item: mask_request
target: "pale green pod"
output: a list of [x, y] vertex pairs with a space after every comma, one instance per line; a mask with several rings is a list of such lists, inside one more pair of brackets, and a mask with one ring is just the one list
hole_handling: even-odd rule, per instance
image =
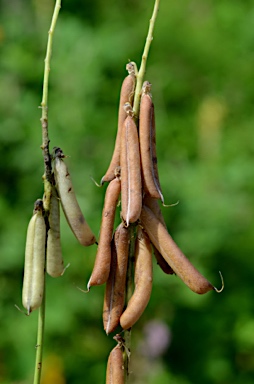
[[22, 301], [24, 308], [26, 308], [28, 313], [29, 314], [40, 306], [42, 302], [44, 287], [45, 252], [46, 227], [42, 211], [42, 200], [37, 200], [35, 204], [34, 214], [31, 219], [28, 226], [26, 242], [24, 274], [23, 282]]
[[60, 239], [60, 209], [59, 198], [56, 190], [54, 186], [52, 186], [52, 192], [50, 201], [49, 224], [47, 243], [46, 269], [48, 274], [53, 277], [58, 277], [62, 275], [64, 271], [64, 264], [62, 256], [61, 244]]
[[54, 167], [54, 174], [56, 183], [56, 187], [65, 216], [68, 223], [71, 229], [78, 240], [82, 245], [87, 246], [94, 244], [96, 242], [96, 238], [85, 219], [78, 204], [68, 169], [66, 165], [63, 160], [64, 156], [62, 150], [59, 148], [55, 148], [54, 159], [55, 160]]

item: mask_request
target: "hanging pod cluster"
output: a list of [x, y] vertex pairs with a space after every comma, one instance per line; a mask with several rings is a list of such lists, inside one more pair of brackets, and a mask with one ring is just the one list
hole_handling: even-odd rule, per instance
[[[103, 318], [104, 328], [107, 334], [113, 332], [119, 324], [123, 329], [128, 329], [134, 325], [145, 309], [149, 301], [152, 289], [152, 253], [154, 253], [158, 264], [166, 274], [176, 274], [194, 293], [203, 294], [211, 290], [219, 292], [191, 263], [176, 244], [168, 232], [158, 201], [159, 199], [164, 205], [164, 200], [160, 185], [157, 162], [156, 147], [155, 115], [151, 92], [151, 84], [146, 80], [142, 88], [139, 117], [135, 116], [132, 106], [136, 83], [136, 64], [132, 62], [127, 65], [128, 75], [124, 80], [121, 88], [118, 121], [118, 127], [114, 150], [110, 164], [106, 173], [101, 180], [101, 185], [105, 182], [109, 182], [106, 191], [101, 223], [99, 242], [93, 270], [87, 286], [88, 290], [93, 286], [106, 283], [103, 312]], [[125, 304], [126, 280], [130, 243], [130, 226], [136, 228], [134, 275], [135, 288], [129, 303]], [[114, 232], [115, 212], [120, 199], [121, 203], [121, 222]]]
[[62, 275], [65, 269], [62, 254], [60, 236], [60, 202], [67, 221], [71, 229], [81, 245], [88, 246], [94, 244], [96, 239], [85, 219], [78, 204], [70, 177], [68, 169], [63, 160], [65, 156], [60, 148], [54, 148], [52, 156], [54, 163], [51, 188], [50, 205], [47, 216], [43, 207], [43, 200], [39, 199], [35, 202], [33, 214], [28, 226], [26, 242], [22, 300], [23, 305], [26, 310], [28, 315], [40, 306], [42, 302], [44, 290], [45, 268], [48, 274], [53, 277], [58, 277]]

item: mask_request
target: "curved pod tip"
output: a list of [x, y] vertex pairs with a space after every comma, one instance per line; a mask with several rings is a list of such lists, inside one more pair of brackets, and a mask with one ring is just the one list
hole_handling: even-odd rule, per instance
[[224, 284], [224, 282], [223, 276], [220, 270], [219, 272], [220, 276], [222, 285], [220, 289], [217, 289], [215, 286], [214, 289], [216, 292], [217, 293], [221, 293], [224, 289], [225, 285]]

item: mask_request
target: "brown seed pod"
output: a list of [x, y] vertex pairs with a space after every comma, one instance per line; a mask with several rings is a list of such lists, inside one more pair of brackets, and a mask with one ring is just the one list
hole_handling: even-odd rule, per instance
[[[166, 229], [166, 224], [163, 217], [160, 207], [158, 203], [158, 200], [148, 195], [145, 195], [143, 200], [143, 204], [150, 208], [151, 210], [157, 218], [164, 226]], [[158, 264], [164, 273], [169, 274], [174, 274], [173, 270], [160, 253], [153, 244], [153, 248], [154, 254]]]
[[204, 294], [211, 290], [217, 290], [191, 263], [182, 252], [173, 240], [164, 226], [147, 206], [143, 206], [141, 214], [141, 223], [148, 235], [151, 241], [172, 268], [173, 270], [192, 291], [199, 294]]
[[107, 365], [106, 380], [106, 384], [124, 384], [124, 365], [122, 348], [118, 345], [110, 352]]
[[123, 329], [128, 329], [134, 325], [140, 317], [144, 311], [149, 301], [151, 295], [152, 287], [152, 249], [150, 241], [146, 233], [139, 227], [136, 240], [135, 251], [135, 274], [134, 278], [135, 282], [135, 289], [133, 294], [127, 306], [120, 319], [120, 323]]
[[143, 205], [147, 206], [154, 214], [161, 223], [166, 227], [166, 224], [157, 199], [152, 197], [147, 194], [146, 193], [143, 199]]
[[130, 115], [126, 118], [122, 132], [121, 145], [121, 156], [120, 160], [121, 168], [121, 207], [122, 209], [121, 214], [127, 226], [131, 223], [135, 222], [139, 219], [142, 206], [142, 191], [141, 174], [140, 163], [139, 142], [137, 128], [133, 118]]
[[123, 310], [125, 299], [125, 288], [127, 267], [128, 263], [129, 243], [129, 233], [127, 228], [121, 223], [116, 230], [111, 245], [112, 248], [111, 259], [110, 273], [106, 285], [104, 300], [103, 317], [104, 329], [106, 332], [108, 334], [114, 331], [118, 325]]
[[172, 275], [175, 274], [175, 273], [168, 263], [166, 261], [158, 250], [153, 246], [153, 249], [154, 255], [156, 259], [157, 263], [163, 272], [166, 274]]
[[99, 243], [96, 256], [94, 267], [90, 279], [88, 283], [87, 288], [89, 290], [91, 286], [104, 284], [107, 280], [109, 275], [110, 270], [111, 256], [111, 243], [113, 232], [115, 213], [121, 188], [120, 180], [114, 178], [109, 184], [106, 191], [101, 223], [100, 232]]
[[68, 223], [71, 229], [81, 245], [88, 246], [93, 244], [97, 241], [94, 235], [84, 217], [78, 204], [68, 169], [66, 165], [63, 160], [65, 156], [60, 148], [54, 148], [53, 157], [55, 161], [54, 166], [54, 174], [56, 183], [56, 187], [65, 216]]
[[110, 164], [106, 173], [102, 178], [100, 183], [101, 185], [106, 181], [111, 181], [115, 176], [115, 170], [120, 164], [121, 139], [121, 133], [124, 122], [127, 115], [123, 107], [126, 102], [130, 102], [132, 104], [134, 93], [136, 80], [135, 73], [135, 68], [136, 64], [131, 62], [126, 65], [126, 69], [128, 70], [129, 74], [124, 80], [122, 84], [120, 95], [119, 109], [118, 116], [118, 128], [117, 133], [114, 150]]
[[161, 190], [159, 179], [157, 163], [156, 146], [156, 133], [155, 124], [154, 105], [150, 94], [150, 90], [151, 84], [147, 81], [143, 83], [142, 93], [140, 108], [139, 127], [140, 149], [141, 162], [143, 182], [145, 191], [151, 196], [157, 199], [161, 199], [164, 204], [164, 199]]

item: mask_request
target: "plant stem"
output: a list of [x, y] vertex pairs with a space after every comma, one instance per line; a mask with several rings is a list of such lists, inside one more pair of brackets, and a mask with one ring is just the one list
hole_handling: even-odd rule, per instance
[[61, 6], [61, 0], [56, 0], [55, 6], [53, 14], [50, 28], [48, 34], [47, 50], [46, 52], [44, 72], [43, 88], [43, 92], [41, 105], [42, 111], [41, 123], [42, 125], [42, 146], [44, 161], [44, 189], [45, 193], [44, 202], [44, 208], [47, 214], [49, 209], [51, 190], [52, 169], [51, 164], [51, 159], [49, 149], [48, 123], [48, 88], [50, 68], [50, 62], [52, 54], [52, 50], [53, 36], [58, 16]]
[[44, 285], [44, 290], [42, 303], [39, 309], [38, 322], [37, 338], [36, 351], [36, 359], [35, 364], [34, 379], [33, 384], [38, 384], [40, 383], [41, 373], [42, 363], [43, 343], [44, 335], [45, 315], [45, 282]]
[[150, 22], [147, 36], [145, 44], [140, 67], [137, 77], [137, 80], [134, 98], [133, 108], [136, 119], [138, 119], [139, 113], [139, 109], [141, 94], [141, 90], [143, 82], [146, 69], [146, 65], [147, 59], [149, 52], [151, 43], [153, 39], [153, 32], [156, 19], [158, 13], [160, 0], [155, 0], [153, 12]]
[[[50, 66], [50, 62], [52, 54], [52, 48], [53, 36], [58, 16], [61, 6], [61, 0], [56, 0], [55, 6], [52, 18], [50, 29], [48, 33], [48, 38], [47, 47], [44, 70], [43, 88], [43, 92], [41, 105], [42, 111], [41, 123], [42, 127], [42, 146], [44, 161], [44, 197], [43, 202], [45, 213], [45, 219], [47, 230], [47, 234], [49, 229], [48, 220], [48, 216], [50, 204], [52, 175], [51, 158], [49, 150], [49, 141], [50, 143], [48, 132], [48, 89]], [[39, 309], [38, 322], [36, 353], [34, 376], [33, 384], [39, 384], [41, 377], [42, 361], [43, 345], [45, 321], [46, 285], [44, 280], [44, 290], [42, 303]], [[46, 239], [45, 252], [45, 257], [46, 259], [47, 245], [47, 241]]]
[[[138, 123], [139, 115], [140, 102], [141, 94], [141, 90], [146, 69], [147, 59], [151, 43], [153, 39], [153, 32], [156, 18], [158, 13], [160, 0], [155, 0], [153, 12], [150, 22], [147, 36], [142, 57], [140, 68], [137, 75], [137, 79], [135, 92], [134, 99], [133, 108], [135, 119]], [[130, 238], [130, 246], [128, 266], [127, 272], [126, 287], [126, 302], [128, 303], [132, 295], [133, 291], [133, 262], [135, 254], [135, 245], [136, 229], [134, 225], [129, 226]], [[129, 382], [128, 381], [129, 373], [129, 365], [131, 345], [131, 329], [124, 331], [125, 349], [124, 363], [125, 375], [125, 383]]]

